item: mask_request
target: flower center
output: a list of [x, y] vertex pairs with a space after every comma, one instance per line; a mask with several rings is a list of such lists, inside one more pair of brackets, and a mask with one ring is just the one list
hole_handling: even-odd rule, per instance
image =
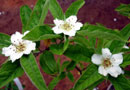
[[26, 47], [24, 43], [20, 43], [19, 45], [15, 45], [16, 49], [16, 52], [23, 52], [26, 48]]
[[102, 64], [104, 67], [105, 68], [112, 66], [111, 65], [111, 63], [109, 59], [105, 59]]
[[63, 30], [70, 31], [72, 28], [74, 26], [66, 22], [65, 23], [61, 25], [61, 27]]

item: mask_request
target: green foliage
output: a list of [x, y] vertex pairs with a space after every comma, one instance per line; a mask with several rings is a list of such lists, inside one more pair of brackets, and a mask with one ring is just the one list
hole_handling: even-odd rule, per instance
[[49, 9], [53, 17], [59, 19], [63, 20], [64, 18], [64, 14], [62, 10], [62, 9], [57, 1], [58, 0], [51, 0], [50, 2]]
[[105, 78], [102, 78], [100, 79], [90, 86], [89, 85], [88, 90], [92, 90], [96, 87], [105, 80], [103, 79]]
[[52, 44], [50, 47], [50, 51], [55, 54], [60, 55], [61, 55], [65, 52], [68, 47], [69, 43], [69, 39], [66, 39], [64, 43], [56, 44]]
[[11, 82], [10, 83], [6, 85], [4, 89], [0, 89], [1, 90], [10, 90], [8, 89], [14, 90], [18, 90], [18, 88], [13, 81]]
[[[74, 82], [74, 77], [72, 73], [71, 73], [75, 68], [81, 70], [82, 74], [75, 84], [73, 88], [70, 90], [84, 90], [86, 89], [91, 90], [102, 82], [104, 81], [104, 80], [103, 76], [98, 73], [98, 67], [95, 65], [91, 63], [91, 58], [94, 53], [102, 54], [101, 53], [102, 48], [109, 48], [113, 54], [116, 53], [123, 52], [123, 62], [120, 66], [124, 68], [129, 65], [130, 65], [130, 58], [129, 53], [130, 49], [123, 49], [123, 46], [127, 43], [130, 36], [130, 24], [126, 25], [121, 31], [114, 30], [107, 28], [102, 25], [98, 24], [97, 25], [93, 25], [86, 23], [83, 26], [78, 32], [77, 30], [76, 36], [72, 37], [69, 37], [62, 34], [60, 35], [54, 34], [53, 30], [52, 30], [51, 26], [44, 25], [44, 21], [48, 12], [48, 8], [54, 18], [55, 19], [59, 19], [63, 20], [67, 18], [72, 15], [77, 15], [78, 12], [81, 7], [85, 4], [85, 0], [76, 0], [69, 6], [70, 7], [66, 10], [65, 15], [57, 0], [38, 0], [33, 10], [32, 10], [27, 6], [26, 5], [21, 7], [20, 11], [20, 15], [22, 23], [22, 31], [23, 33], [28, 30], [30, 31], [27, 35], [23, 37], [23, 39], [30, 40], [36, 43], [37, 44], [36, 49], [34, 52], [29, 55], [24, 55], [21, 59], [19, 64], [19, 61], [15, 61], [14, 63], [8, 61], [1, 66], [0, 71], [0, 88], [4, 86], [10, 82], [15, 78], [21, 76], [23, 73], [23, 69], [28, 76], [32, 82], [37, 88], [39, 90], [53, 90], [58, 83], [67, 76], [68, 77], [70, 81]], [[125, 76], [130, 76], [129, 75], [130, 72], [126, 71], [125, 72], [124, 76], [122, 75], [121, 75], [117, 78], [113, 78], [110, 76], [107, 78], [114, 86], [116, 90], [129, 90], [130, 88], [130, 80], [126, 79]], [[33, 53], [37, 56], [38, 55], [40, 55], [40, 65], [44, 72], [52, 76], [53, 80], [49, 83], [48, 88], [41, 73]], [[0, 54], [2, 48], [5, 47], [9, 46], [11, 44], [10, 40], [10, 36], [0, 33]], [[121, 4], [116, 10], [117, 11], [122, 14], [122, 15], [127, 16], [130, 18], [130, 5]], [[43, 40], [47, 40], [45, 39], [50, 39], [47, 41], [50, 41], [45, 50], [45, 51], [39, 50], [40, 45], [43, 44], [39, 41]], [[62, 62], [59, 57], [56, 61], [54, 57], [55, 54], [60, 55], [64, 55], [71, 59], [72, 60]], [[87, 62], [88, 65], [86, 70], [84, 72], [84, 66], [81, 61]], [[20, 66], [21, 63], [22, 69]]]
[[72, 3], [68, 9], [66, 10], [65, 14], [66, 18], [67, 18], [72, 15], [77, 15], [77, 14], [79, 10], [85, 3], [85, 1], [83, 0], [76, 0], [76, 1]]
[[94, 25], [87, 24], [87, 25], [83, 27], [83, 29], [77, 32], [79, 34], [85, 36], [94, 37], [103, 39], [101, 38], [104, 38], [110, 40], [117, 40], [124, 41], [123, 37], [120, 35], [121, 34], [115, 31], [99, 25], [98, 26]]
[[67, 72], [67, 77], [68, 77], [70, 81], [74, 82], [74, 77], [72, 73], [71, 72]]
[[77, 63], [74, 61], [72, 61], [67, 65], [66, 70], [69, 71], [73, 70], [75, 68]]
[[85, 36], [79, 35], [77, 34], [73, 39], [74, 42], [84, 47], [90, 48], [91, 46], [89, 41]]
[[38, 26], [32, 29], [27, 35], [22, 38], [24, 39], [34, 41], [38, 41], [48, 39], [58, 38], [62, 37], [59, 35], [55, 35], [50, 27], [49, 27], [45, 25], [41, 26]]
[[65, 72], [62, 72], [60, 75], [54, 78], [53, 79], [49, 84], [48, 86], [49, 90], [53, 90], [56, 85], [57, 85], [59, 81], [65, 78], [66, 74]]
[[10, 36], [9, 36], [6, 34], [0, 33], [0, 48], [7, 47], [11, 44], [10, 40]]
[[70, 63], [70, 61], [64, 61], [61, 67], [61, 72], [65, 71], [64, 70], [65, 68], [66, 70], [66, 68]]
[[[24, 31], [26, 30], [30, 30], [38, 25], [44, 24], [43, 23], [45, 18], [47, 14], [49, 5], [49, 0], [38, 0], [31, 14], [30, 13], [26, 16], [30, 16], [29, 20], [28, 18], [26, 24]], [[30, 12], [30, 11], [31, 10], [27, 11]]]
[[40, 72], [40, 70], [36, 62], [36, 60], [33, 54], [28, 55], [30, 56], [23, 56], [20, 61], [22, 67], [26, 73], [29, 78], [36, 87], [40, 90], [48, 90], [44, 80]]
[[52, 53], [48, 51], [44, 51], [44, 53], [40, 55], [40, 64], [42, 68], [44, 71], [45, 72], [48, 74], [54, 74], [58, 73], [58, 68], [56, 62]]
[[102, 78], [102, 76], [98, 73], [97, 68], [96, 66], [92, 64], [93, 65], [89, 65], [86, 70], [81, 76], [77, 82], [76, 83], [74, 87], [73, 86], [73, 90], [83, 90], [94, 84], [96, 82]]
[[17, 61], [13, 63], [11, 61], [7, 61], [3, 64], [2, 65], [0, 69], [0, 88], [4, 86], [10, 82], [17, 77], [21, 76], [22, 74], [23, 76], [23, 72], [24, 72], [22, 68], [20, 66], [19, 61]]
[[130, 33], [130, 24], [127, 24], [120, 32], [120, 33], [126, 41], [129, 39]]
[[26, 25], [30, 17], [32, 11], [26, 4], [24, 7], [23, 5], [20, 9], [20, 15], [22, 23], [22, 32], [24, 33], [26, 30]]
[[125, 5], [127, 4], [122, 4], [114, 10], [116, 10], [116, 11], [120, 13], [120, 14], [128, 17], [129, 19], [130, 17], [130, 4]]
[[70, 58], [75, 61], [81, 61], [90, 62], [91, 55], [93, 54], [93, 50], [91, 49], [89, 49], [85, 47], [79, 46], [81, 45], [75, 44], [77, 45], [69, 45], [69, 46], [65, 53], [63, 54], [66, 56]]
[[[125, 42], [114, 40], [109, 47], [112, 53], [117, 53], [121, 51], [126, 42]], [[126, 25], [120, 32], [120, 33], [125, 41], [127, 41], [129, 39], [130, 33], [129, 28], [130, 30], [130, 24]]]
[[119, 76], [117, 77], [119, 78], [115, 78], [109, 77], [110, 82], [114, 85], [115, 90], [129, 90], [130, 88], [130, 81], [127, 79], [122, 75], [121, 75]]
[[123, 54], [123, 63], [121, 65], [123, 68], [129, 65], [130, 65], [130, 55], [129, 54], [125, 54], [124, 56]]

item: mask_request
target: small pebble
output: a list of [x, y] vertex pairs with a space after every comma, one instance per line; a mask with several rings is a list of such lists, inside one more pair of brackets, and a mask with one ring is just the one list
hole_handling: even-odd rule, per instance
[[117, 18], [115, 18], [112, 20], [116, 22], [117, 20]]

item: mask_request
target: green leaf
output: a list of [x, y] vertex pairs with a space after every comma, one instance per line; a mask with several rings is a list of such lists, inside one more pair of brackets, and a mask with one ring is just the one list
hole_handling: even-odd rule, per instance
[[66, 67], [70, 64], [70, 61], [67, 61], [63, 62], [63, 63], [61, 67], [61, 72], [63, 72]]
[[0, 48], [7, 47], [11, 44], [10, 37], [10, 36], [6, 34], [0, 33]]
[[74, 77], [72, 73], [70, 72], [67, 73], [67, 77], [68, 77], [70, 81], [74, 82]]
[[129, 54], [125, 54], [124, 56], [123, 54], [123, 64], [122, 62], [121, 67], [125, 68], [126, 66], [130, 65], [130, 55]]
[[[120, 52], [125, 44], [127, 42], [125, 42], [114, 40], [111, 44], [109, 48], [110, 48], [111, 52], [116, 53]], [[120, 33], [124, 39], [126, 41], [127, 41], [130, 35], [130, 24], [126, 25], [120, 32]]]
[[26, 28], [25, 30], [26, 26], [26, 25], [30, 17], [32, 11], [26, 4], [24, 7], [23, 5], [20, 9], [20, 15], [22, 23], [22, 31], [23, 33], [26, 32]]
[[26, 29], [25, 27], [26, 30], [30, 30], [38, 25], [39, 25], [43, 24], [45, 17], [46, 17], [49, 5], [49, 0], [38, 0], [34, 8], [28, 21], [26, 25]]
[[92, 64], [88, 66], [85, 72], [84, 72], [76, 83], [74, 87], [73, 86], [73, 90], [83, 90], [94, 84], [96, 82], [102, 78], [102, 77], [98, 72], [98, 70], [96, 66]]
[[119, 40], [124, 41], [124, 40], [120, 33], [117, 32], [113, 30], [106, 28], [102, 26], [90, 25], [90, 24], [86, 26], [84, 27], [86, 28], [82, 28], [84, 29], [77, 32], [77, 33], [81, 35], [86, 36], [98, 38], [112, 40]]
[[6, 62], [1, 66], [0, 71], [0, 88], [4, 86], [10, 82], [17, 77], [21, 76], [22, 74], [23, 76], [24, 71], [23, 70], [20, 66], [19, 61], [15, 61], [13, 64], [11, 61], [8, 61]]
[[28, 76], [29, 78], [36, 87], [40, 90], [48, 90], [44, 80], [41, 73], [40, 74], [40, 70], [36, 62], [36, 60], [33, 54], [28, 55], [30, 56], [23, 56], [20, 61], [21, 64], [24, 70]]
[[50, 50], [53, 54], [62, 55], [64, 52], [63, 48], [64, 44], [62, 43], [58, 44], [53, 44], [50, 46]]
[[96, 53], [102, 54], [101, 53], [103, 52], [101, 52], [104, 44], [104, 40], [102, 39], [97, 39], [96, 50], [95, 48]]
[[63, 21], [64, 17], [64, 14], [62, 10], [62, 9], [57, 1], [58, 0], [51, 0], [50, 2], [49, 9], [53, 17], [58, 19], [62, 19]]
[[130, 4], [122, 4], [114, 10], [116, 10], [116, 11], [120, 13], [120, 14], [128, 17], [129, 19], [130, 17]]
[[57, 85], [60, 80], [64, 79], [66, 75], [65, 72], [62, 72], [59, 76], [54, 78], [49, 84], [48, 86], [49, 90], [53, 90], [56, 85]]
[[66, 70], [69, 71], [73, 70], [76, 66], [77, 62], [73, 61], [72, 61], [67, 65]]
[[88, 37], [88, 40], [90, 44], [90, 48], [96, 49], [95, 48], [97, 39], [93, 37]]
[[43, 25], [43, 23], [47, 15], [50, 3], [50, 0], [46, 0], [46, 1], [43, 7], [41, 15], [39, 22], [39, 25]]
[[119, 53], [122, 49], [125, 44], [125, 42], [121, 42], [121, 41], [114, 40], [109, 47], [110, 51], [114, 54], [115, 53]]
[[90, 86], [89, 85], [88, 90], [94, 90], [94, 88], [98, 86], [98, 85], [104, 81], [104, 79], [102, 78], [96, 82]]
[[130, 36], [130, 24], [127, 24], [120, 32], [120, 33], [126, 41], [127, 40], [128, 40]]
[[90, 48], [91, 46], [90, 47], [90, 42], [88, 40], [85, 36], [82, 36], [77, 34], [73, 39], [73, 41], [79, 44], [84, 47]]
[[76, 1], [72, 3], [65, 13], [66, 17], [67, 18], [72, 15], [77, 15], [77, 14], [79, 10], [85, 3], [85, 1], [83, 0], [76, 0]]
[[33, 41], [38, 41], [48, 39], [56, 38], [60, 38], [60, 35], [57, 35], [53, 33], [52, 29], [48, 26], [44, 26], [46, 25], [42, 26], [38, 26], [32, 29], [27, 35], [22, 38], [25, 39]]
[[85, 47], [79, 46], [81, 45], [75, 44], [77, 45], [69, 45], [69, 46], [65, 53], [63, 54], [66, 56], [75, 61], [81, 61], [90, 62], [91, 55], [93, 54], [93, 50], [89, 49], [88, 49]]
[[130, 88], [130, 81], [126, 79], [123, 75], [119, 75], [121, 76], [118, 76], [118, 78], [115, 78], [109, 77], [110, 82], [114, 85], [115, 90], [129, 90]]
[[52, 53], [48, 51], [44, 51], [44, 53], [40, 55], [40, 64], [42, 68], [44, 71], [45, 72], [49, 74], [54, 74], [58, 72], [58, 68], [56, 62]]
[[67, 38], [64, 43], [56, 44], [52, 44], [50, 47], [50, 51], [55, 54], [60, 55], [61, 55], [65, 52], [69, 45], [69, 40]]

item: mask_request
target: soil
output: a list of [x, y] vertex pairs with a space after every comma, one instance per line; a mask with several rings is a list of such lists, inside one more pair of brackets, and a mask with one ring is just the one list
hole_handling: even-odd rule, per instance
[[[86, 1], [85, 5], [81, 8], [78, 14], [78, 19], [83, 23], [88, 22], [92, 24], [94, 24], [99, 23], [104, 25], [109, 28], [122, 30], [121, 29], [127, 24], [130, 23], [130, 20], [126, 17], [121, 15], [117, 12], [115, 10], [116, 7], [120, 5], [121, 4], [119, 3], [130, 4], [130, 0], [84, 0]], [[10, 35], [16, 32], [17, 31], [21, 32], [22, 28], [22, 26], [20, 18], [20, 13], [19, 13], [21, 5], [27, 5], [33, 9], [34, 6], [36, 2], [36, 0], [0, 0], [0, 32], [5, 33]], [[54, 90], [69, 90], [71, 87], [72, 89], [73, 84], [72, 82], [67, 79], [69, 78], [65, 78], [56, 86]], [[20, 79], [23, 85], [25, 85], [25, 89], [23, 90], [37, 90], [32, 84], [26, 75], [24, 74]], [[72, 2], [76, 0], [58, 0], [60, 4], [64, 11], [65, 11]], [[52, 80], [52, 79], [53, 78], [46, 74], [41, 70], [47, 84]], [[50, 13], [48, 13], [45, 23], [52, 23], [53, 19]], [[99, 86], [99, 90], [106, 90], [106, 85], [107, 87], [109, 83], [108, 83], [105, 82], [100, 85]], [[76, 80], [77, 78], [78, 80], [79, 75], [77, 71], [78, 70], [73, 70], [72, 72]], [[6, 59], [4, 56], [0, 56], [0, 64], [2, 64], [5, 60]], [[62, 57], [62, 61], [66, 60], [66, 57]]]

